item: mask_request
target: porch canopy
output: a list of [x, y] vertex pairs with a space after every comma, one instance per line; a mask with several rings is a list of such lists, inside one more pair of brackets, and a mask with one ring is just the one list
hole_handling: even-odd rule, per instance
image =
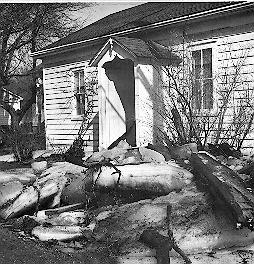
[[[154, 41], [145, 41], [140, 39], [123, 37], [115, 37], [109, 39], [91, 60], [89, 66], [98, 68], [99, 100], [99, 144], [101, 148], [106, 148], [111, 145], [114, 141], [125, 133], [127, 142], [133, 146], [143, 144], [144, 128], [140, 122], [148, 117], [142, 117], [139, 99], [147, 93], [149, 98], [149, 90], [156, 85], [154, 77], [155, 73], [151, 74], [151, 70], [154, 71], [154, 65], [171, 65], [177, 64], [181, 61], [178, 56], [172, 53], [170, 49]], [[152, 141], [154, 123], [150, 128], [146, 129], [146, 137], [150, 139], [147, 143]], [[149, 71], [152, 76], [144, 76], [149, 73], [144, 68], [151, 68]], [[152, 83], [148, 80], [152, 77], [153, 79]], [[152, 116], [150, 120], [155, 119]]]
[[148, 59], [152, 63], [157, 63], [164, 66], [169, 65], [178, 65], [181, 60], [177, 55], [173, 53], [171, 49], [165, 46], [160, 44], [156, 41], [148, 40], [147, 41], [135, 38], [119, 37], [113, 37], [108, 39], [101, 49], [99, 51], [91, 60], [89, 64], [91, 66], [98, 66], [98, 63], [108, 50], [112, 52], [113, 49], [119, 50], [119, 49], [123, 51], [128, 53], [134, 62], [139, 59]]

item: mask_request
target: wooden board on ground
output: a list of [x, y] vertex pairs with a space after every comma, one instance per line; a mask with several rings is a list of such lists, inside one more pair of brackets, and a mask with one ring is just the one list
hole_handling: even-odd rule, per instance
[[252, 230], [253, 230], [254, 220], [254, 195], [246, 189], [242, 180], [240, 176], [229, 168], [223, 165], [213, 157], [207, 153], [202, 152], [204, 153], [192, 154], [191, 161], [192, 165], [193, 165], [197, 183], [202, 185], [204, 189], [210, 193], [216, 202], [217, 206], [220, 206], [231, 213], [231, 216], [235, 223], [237, 227], [245, 226]]

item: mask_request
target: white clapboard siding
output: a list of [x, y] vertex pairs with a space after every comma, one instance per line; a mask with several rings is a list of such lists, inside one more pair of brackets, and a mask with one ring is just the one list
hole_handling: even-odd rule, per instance
[[252, 32], [250, 32], [250, 33], [234, 35], [228, 37], [222, 38], [220, 38], [217, 44], [217, 45], [221, 47], [226, 46], [227, 48], [230, 44], [233, 51], [235, 49], [239, 49], [243, 46], [248, 46], [252, 44], [254, 40], [254, 33]]
[[[68, 133], [69, 130], [70, 134], [73, 130], [79, 130], [81, 123], [82, 122], [73, 122], [66, 126], [66, 124], [61, 124], [57, 125], [53, 124], [48, 124], [47, 127], [47, 131], [51, 131], [54, 134], [59, 134], [64, 133], [64, 134]], [[91, 132], [95, 132], [97, 131], [92, 131], [94, 126], [95, 127], [99, 124], [95, 123], [97, 124], [91, 124], [88, 128], [88, 130], [91, 130]], [[63, 131], [65, 132], [62, 132]]]
[[[52, 141], [56, 141], [55, 140], [59, 141], [62, 140], [64, 142], [70, 142], [70, 140], [72, 145], [73, 141], [77, 138], [77, 135], [67, 135], [69, 136], [64, 135], [60, 135], [58, 136], [54, 135], [51, 135], [47, 137]], [[83, 139], [86, 145], [86, 142], [95, 142], [94, 138], [92, 137], [93, 136], [89, 137], [86, 135]]]
[[[74, 69], [83, 69], [87, 66], [88, 62], [77, 62], [77, 63], [62, 65], [56, 67], [52, 67], [44, 69], [44, 96], [45, 102], [44, 106], [45, 112], [46, 132], [47, 140], [47, 146], [52, 148], [53, 145], [62, 147], [71, 145], [78, 134], [79, 129], [81, 125], [81, 120], [75, 114], [75, 98], [73, 88], [71, 71]], [[86, 147], [87, 144], [93, 150], [92, 146], [98, 147], [98, 119], [95, 119], [96, 125], [91, 125], [84, 137]], [[94, 98], [94, 116], [98, 111], [98, 98]]]
[[55, 100], [54, 99], [66, 98], [70, 98], [74, 97], [74, 93], [70, 91], [70, 92], [59, 93], [53, 94], [45, 94], [46, 99], [53, 100], [51, 99]]
[[53, 120], [51, 119], [55, 120], [70, 119], [72, 118], [72, 114], [70, 113], [53, 114], [48, 114], [47, 112], [47, 120]]
[[73, 91], [68, 87], [60, 87], [60, 86], [56, 89], [47, 89], [45, 92], [46, 95], [50, 95], [62, 93], [68, 93]]
[[[53, 104], [46, 104], [45, 106], [45, 110], [61, 109], [65, 109], [70, 106], [68, 106], [70, 104], [72, 104], [70, 100], [69, 104], [68, 103], [69, 102], [64, 102], [60, 103], [62, 102], [58, 103], [60, 102]], [[65, 105], [67, 104], [67, 106]]]
[[[77, 134], [67, 134], [61, 135], [63, 134], [51, 135], [53, 134], [49, 135], [49, 137], [53, 139], [53, 138], [57, 140], [74, 140], [77, 136]], [[93, 135], [85, 135], [83, 139], [86, 141], [93, 141]]]
[[[241, 34], [232, 36], [222, 37], [216, 40], [216, 55], [215, 66], [213, 70], [214, 74], [215, 84], [214, 88], [218, 91], [220, 91], [226, 87], [223, 81], [223, 75], [227, 75], [232, 82], [235, 75], [235, 70], [234, 66], [240, 63], [242, 64], [240, 73], [237, 79], [235, 88], [232, 96], [232, 100], [229, 104], [229, 108], [226, 112], [222, 129], [222, 137], [220, 139], [230, 143], [230, 136], [235, 134], [235, 129], [232, 125], [234, 109], [239, 109], [240, 105], [245, 104], [254, 103], [254, 33], [249, 33], [247, 34]], [[254, 132], [251, 130], [243, 144], [243, 148], [254, 148]], [[208, 142], [213, 140], [218, 128], [218, 119], [210, 133], [210, 137]], [[222, 100], [220, 96], [216, 95], [216, 101], [214, 105], [221, 104]], [[249, 111], [251, 107], [247, 107], [245, 111]], [[251, 129], [254, 130], [254, 123]], [[248, 120], [245, 123], [246, 126]]]
[[60, 115], [65, 114], [72, 114], [72, 109], [70, 108], [64, 108], [60, 109], [53, 109], [51, 110], [47, 109], [47, 115], [57, 115], [62, 114]]
[[[54, 140], [54, 141], [57, 140], [57, 141], [62, 140], [66, 142], [67, 142], [67, 141], [72, 143], [75, 138], [77, 138], [77, 135], [47, 135], [47, 136], [51, 141]], [[90, 137], [86, 135], [87, 136], [83, 139], [86, 141], [85, 144], [89, 142], [89, 145], [91, 145], [91, 141], [92, 142], [97, 140], [94, 140], [92, 134]]]
[[66, 87], [70, 85], [71, 85], [71, 79], [68, 79], [64, 77], [62, 78], [50, 79], [45, 81], [44, 84], [45, 82], [46, 87], [49, 87], [49, 89], [56, 88], [57, 85], [57, 88], [60, 83], [62, 85], [60, 86], [64, 86]]
[[[52, 148], [56, 147], [61, 146], [66, 149], [72, 144], [74, 139], [70, 140], [60, 139], [49, 138], [47, 144], [48, 148]], [[87, 142], [84, 147], [84, 150], [86, 146], [87, 146], [91, 147], [89, 149], [90, 151], [94, 151], [94, 145], [98, 143], [96, 142], [95, 144], [93, 140], [92, 142], [91, 142]], [[95, 145], [97, 146], [99, 145]]]
[[69, 78], [70, 74], [69, 76], [68, 72], [59, 70], [60, 71], [52, 71], [48, 70], [45, 74], [45, 81], [47, 82], [51, 82], [54, 77], [54, 79], [57, 78], [55, 79], [61, 78], [65, 78], [65, 79]]
[[[75, 101], [75, 97], [73, 95], [72, 97], [62, 98], [54, 98], [50, 97], [49, 99], [47, 96], [47, 100], [45, 104], [45, 109], [55, 109], [62, 108], [60, 109], [66, 108], [71, 106], [69, 105], [73, 105]], [[98, 99], [95, 98], [93, 101], [94, 108], [98, 106]]]
[[244, 73], [253, 72], [253, 69], [252, 71], [248, 70], [248, 67], [253, 67], [254, 63], [253, 61], [253, 57], [250, 57], [244, 60], [244, 59], [237, 60], [239, 59], [235, 58], [237, 59], [232, 59], [222, 60], [218, 61], [217, 65], [218, 67], [218, 69], [224, 69], [224, 72], [228, 67], [228, 71], [230, 71], [237, 67], [240, 68], [241, 68], [241, 72], [246, 72]]
[[47, 88], [46, 90], [48, 91], [53, 90], [60, 88], [64, 88], [70, 90], [72, 90], [72, 87], [71, 87], [69, 82], [62, 82], [64, 83], [58, 82], [60, 83], [50, 84], [52, 83], [45, 84]]
[[75, 100], [74, 96], [70, 98], [54, 98], [56, 99], [50, 98], [52, 99], [46, 98], [48, 100], [45, 100], [45, 106], [49, 105], [66, 104], [66, 107], [70, 107], [68, 105], [73, 102], [74, 102], [74, 98]]
[[52, 119], [54, 120], [50, 119], [52, 120], [47, 120], [47, 125], [55, 125], [59, 126], [57, 125], [72, 126], [74, 124], [78, 126], [81, 124], [81, 121], [77, 121], [72, 119], [73, 118], [67, 118], [69, 119], [56, 120]]

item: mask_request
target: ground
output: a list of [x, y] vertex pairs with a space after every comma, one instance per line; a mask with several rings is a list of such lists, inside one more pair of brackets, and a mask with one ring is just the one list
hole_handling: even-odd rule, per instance
[[[44, 245], [43, 246], [39, 243], [30, 239], [24, 237], [20, 237], [20, 235], [9, 230], [3, 227], [4, 223], [2, 222], [0, 226], [0, 263], [9, 264], [23, 264], [27, 264], [34, 263], [41, 264], [45, 263], [52, 264], [73, 263], [71, 264], [87, 263], [84, 259], [68, 255], [56, 250], [48, 248]], [[0, 161], [0, 170], [13, 169], [19, 167], [29, 166], [23, 164], [21, 165], [16, 163]], [[11, 160], [11, 156], [5, 156], [5, 160]]]
[[[6, 223], [2, 220], [0, 223], [0, 263], [7, 264], [45, 264], [43, 263], [52, 264], [79, 264], [83, 263], [88, 264], [113, 264], [114, 262], [106, 253], [102, 252], [97, 253], [77, 252], [73, 250], [59, 247], [48, 243], [41, 242], [37, 240], [28, 237], [28, 236], [18, 232], [14, 232], [9, 228], [6, 227]], [[15, 168], [19, 168], [30, 167], [30, 164], [22, 164], [11, 162], [13, 159], [11, 155], [6, 155], [4, 156], [0, 156], [0, 171], [9, 170], [14, 170]]]
[[[15, 232], [6, 226], [6, 222], [0, 220], [0, 263], [9, 264], [35, 264], [33, 263], [42, 264], [46, 263], [51, 264], [60, 264], [64, 263], [69, 264], [77, 264], [81, 263], [90, 264], [112, 264], [116, 263], [123, 264], [156, 264], [155, 258], [149, 257], [132, 257], [128, 258], [124, 257], [117, 259], [120, 261], [116, 262], [104, 251], [98, 251], [91, 253], [76, 251], [70, 248], [66, 248], [49, 243], [41, 242], [35, 239], [29, 237], [19, 232]], [[190, 256], [193, 264], [201, 264], [205, 263], [214, 264], [226, 264], [230, 263], [235, 264], [249, 264], [254, 263], [254, 253], [253, 249], [247, 248], [238, 250], [226, 250], [212, 254], [201, 254], [193, 256]], [[30, 164], [21, 165], [9, 162], [4, 162], [0, 160], [0, 171], [3, 171], [7, 169], [13, 169], [19, 167], [30, 167]], [[180, 258], [173, 258], [170, 263], [175, 264], [184, 264], [183, 260]], [[11, 161], [11, 156], [5, 156], [5, 160]]]
[[0, 227], [0, 263], [9, 264], [28, 264], [33, 263], [42, 264], [46, 263], [51, 264], [55, 264], [70, 263], [74, 264], [87, 263], [87, 261], [81, 257], [75, 256], [71, 256], [47, 247], [41, 245], [35, 241], [25, 238], [19, 237], [18, 233], [15, 233], [5, 228]]

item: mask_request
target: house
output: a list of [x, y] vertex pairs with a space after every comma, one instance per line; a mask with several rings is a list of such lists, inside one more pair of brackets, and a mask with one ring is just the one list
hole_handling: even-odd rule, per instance
[[[7, 102], [13, 106], [15, 110], [20, 109], [21, 103], [23, 99], [20, 95], [18, 95], [10, 91], [3, 88], [3, 92], [2, 95], [3, 101]], [[5, 127], [10, 126], [11, 122], [11, 118], [8, 112], [1, 107], [0, 108], [0, 127]]]
[[[12, 78], [9, 84], [3, 88], [3, 101], [7, 102], [13, 106], [15, 110], [20, 110], [26, 101], [30, 99], [32, 91], [29, 88], [34, 85], [34, 81], [30, 71], [26, 73], [29, 75], [20, 76]], [[29, 125], [30, 127], [35, 129], [38, 125], [38, 120], [41, 119], [42, 123], [44, 120], [43, 107], [38, 108], [40, 104], [44, 104], [37, 102], [43, 100], [40, 95], [42, 92], [42, 80], [41, 82], [42, 74], [42, 70], [40, 66], [37, 66], [35, 70], [33, 70], [36, 74], [36, 84], [35, 84], [37, 88], [36, 101], [26, 112], [24, 116], [21, 121], [21, 124]], [[7, 111], [0, 107], [0, 126], [11, 126], [11, 118]], [[38, 112], [42, 113], [40, 118], [38, 118]]]
[[[127, 131], [127, 141], [132, 145], [145, 145], [159, 140], [159, 134], [167, 134], [173, 138], [180, 137], [184, 140], [194, 136], [206, 141], [230, 140], [230, 144], [236, 145], [244, 138], [244, 147], [252, 147], [254, 138], [251, 132], [254, 114], [252, 108], [254, 49], [254, 2], [153, 2], [139, 5], [110, 15], [34, 53], [33, 56], [43, 61], [44, 104], [47, 147], [63, 147], [71, 145], [85, 119], [86, 127], [84, 135], [86, 151], [95, 151], [108, 146]], [[90, 123], [84, 117], [87, 113], [89, 102], [93, 102]], [[179, 82], [179, 89], [172, 92], [170, 87], [176, 88]], [[177, 73], [177, 83], [171, 74]], [[165, 104], [165, 97], [171, 102]], [[184, 102], [184, 97], [188, 99], [189, 103]], [[166, 114], [162, 115], [162, 110], [166, 110]], [[188, 81], [184, 82], [186, 74]], [[171, 93], [166, 95], [165, 91]]]

